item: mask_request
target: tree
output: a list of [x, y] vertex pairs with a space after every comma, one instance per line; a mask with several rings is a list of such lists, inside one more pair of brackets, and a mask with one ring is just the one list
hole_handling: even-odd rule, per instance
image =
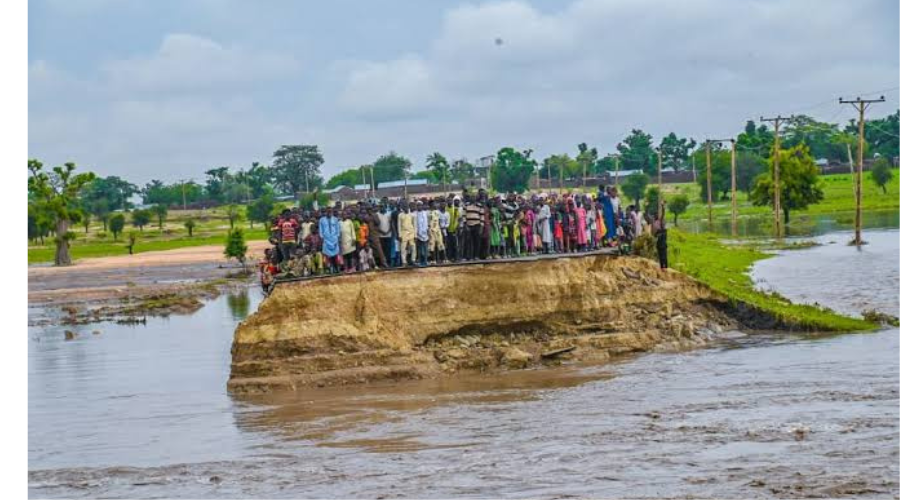
[[785, 148], [789, 148], [802, 143], [807, 145], [810, 149], [810, 153], [814, 159], [823, 158], [834, 161], [841, 161], [846, 158], [846, 146], [842, 145], [840, 140], [835, 139], [841, 135], [836, 124], [819, 122], [806, 115], [797, 115], [787, 122], [784, 129], [784, 136], [781, 146]]
[[426, 168], [433, 173], [433, 177], [436, 181], [442, 183], [444, 191], [446, 191], [446, 184], [449, 173], [450, 165], [446, 158], [438, 152], [434, 152], [427, 157], [426, 162]]
[[272, 181], [272, 173], [271, 169], [254, 161], [249, 169], [246, 173], [245, 177], [246, 179], [245, 183], [250, 187], [251, 195], [255, 200], [263, 196]]
[[125, 226], [125, 217], [123, 213], [115, 213], [110, 217], [109, 222], [109, 229], [113, 234], [115, 240], [117, 240], [119, 235], [123, 230]]
[[754, 153], [760, 156], [765, 157], [769, 155], [774, 143], [774, 133], [768, 129], [765, 124], [757, 126], [753, 120], [748, 120], [745, 125], [744, 132], [738, 135], [736, 142], [737, 149]]
[[96, 202], [104, 199], [109, 210], [125, 210], [131, 208], [132, 205], [129, 200], [133, 195], [139, 192], [138, 187], [116, 176], [103, 177], [97, 177], [85, 186], [82, 198], [86, 206], [91, 206]]
[[646, 193], [645, 206], [645, 213], [652, 217], [656, 216], [658, 214], [659, 200], [659, 190], [657, 186], [652, 186], [647, 189]]
[[229, 180], [225, 188], [225, 193], [224, 200], [229, 203], [239, 203], [248, 201], [251, 194], [251, 190], [248, 184], [235, 181], [237, 180]]
[[756, 177], [765, 171], [766, 167], [765, 162], [762, 157], [752, 152], [738, 151], [736, 155], [736, 186], [738, 190], [748, 193], [752, 190]]
[[530, 178], [535, 169], [537, 162], [531, 158], [532, 150], [528, 149], [520, 152], [510, 147], [505, 147], [498, 151], [495, 163], [491, 171], [493, 189], [504, 192], [523, 192], [527, 189]]
[[159, 229], [162, 230], [163, 226], [168, 214], [168, 209], [166, 205], [160, 204], [156, 204], [151, 209], [157, 219]]
[[43, 213], [55, 226], [55, 247], [54, 264], [58, 266], [71, 265], [71, 257], [69, 251], [69, 228], [71, 221], [79, 216], [79, 208], [82, 204], [80, 197], [85, 186], [96, 178], [92, 172], [73, 174], [76, 165], [70, 162], [62, 166], [56, 166], [50, 173], [43, 171], [43, 165], [39, 160], [32, 159], [27, 161], [30, 174], [28, 181], [28, 190], [29, 196], [33, 201], [38, 212]]
[[635, 173], [626, 177], [622, 185], [622, 190], [624, 194], [634, 201], [634, 204], [639, 207], [640, 206], [640, 202], [649, 183], [650, 179], [648, 175], [641, 173]]
[[91, 221], [91, 215], [89, 211], [85, 210], [81, 210], [80, 215], [80, 222], [84, 228], [85, 235], [89, 232], [89, 228]]
[[695, 139], [682, 138], [678, 138], [673, 131], [662, 139], [659, 147], [663, 155], [663, 168], [671, 168], [677, 172], [685, 168], [690, 158], [690, 153], [696, 145]]
[[235, 223], [241, 219], [242, 215], [239, 206], [234, 204], [228, 205], [226, 215], [228, 219], [231, 229], [234, 229]]
[[[141, 190], [144, 205], [163, 204], [170, 206], [180, 206], [187, 203], [194, 203], [204, 199], [204, 191], [203, 187], [192, 181], [181, 183], [165, 184], [161, 181], [157, 180], [153, 180]], [[219, 202], [220, 188], [217, 180], [210, 180], [211, 184], [206, 185], [208, 189], [212, 189], [217, 198], [215, 199], [207, 198], [211, 201]]]
[[614, 156], [607, 155], [597, 161], [595, 166], [595, 170], [597, 174], [602, 174], [608, 172], [614, 172], [615, 170], [616, 161]]
[[599, 154], [596, 147], [588, 148], [587, 143], [580, 143], [577, 147], [579, 152], [575, 159], [576, 163], [578, 164], [579, 170], [578, 176], [582, 176], [586, 174], [591, 174], [595, 172], [596, 163], [599, 157]]
[[110, 214], [109, 201], [104, 198], [100, 198], [87, 203], [87, 212], [97, 218], [103, 225], [104, 232], [108, 230], [108, 221]]
[[205, 173], [207, 177], [205, 189], [207, 198], [212, 201], [220, 203], [224, 201], [225, 195], [225, 188], [230, 176], [228, 167], [221, 167], [208, 170]]
[[[790, 211], [803, 209], [822, 200], [824, 196], [822, 189], [818, 184], [818, 169], [809, 153], [809, 148], [804, 143], [791, 148], [780, 150], [780, 167], [779, 176], [781, 187], [781, 205], [786, 225], [790, 222]], [[760, 175], [757, 179], [754, 188], [750, 194], [751, 201], [757, 206], [772, 205], [774, 197], [774, 184], [772, 180], [772, 172], [774, 161], [769, 159], [769, 171]]]
[[870, 173], [872, 179], [878, 186], [882, 188], [885, 194], [887, 194], [886, 185], [892, 180], [893, 176], [890, 163], [886, 158], [882, 157], [875, 160]]
[[332, 176], [325, 185], [325, 189], [332, 189], [341, 186], [349, 186], [351, 187], [362, 183], [362, 174], [359, 168], [350, 168]]
[[538, 174], [541, 179], [550, 179], [558, 182], [560, 178], [560, 172], [561, 170], [564, 178], [571, 178], [576, 175], [580, 175], [580, 166], [577, 160], [573, 159], [567, 154], [556, 154], [548, 157], [543, 160], [542, 165], [538, 171]]
[[408, 175], [411, 167], [411, 162], [410, 160], [391, 151], [387, 154], [380, 157], [373, 163], [374, 176], [376, 184], [383, 182], [402, 180]]
[[33, 203], [29, 203], [28, 208], [28, 236], [29, 240], [39, 239], [41, 245], [44, 245], [44, 238], [48, 236], [53, 226], [52, 220], [48, 217], [46, 213], [41, 212], [37, 206]]
[[451, 167], [451, 178], [456, 182], [462, 183], [474, 177], [475, 173], [475, 166], [464, 158], [462, 159], [453, 160]]
[[[730, 191], [731, 183], [731, 174], [730, 151], [723, 150], [718, 144], [711, 148], [711, 154], [712, 190], [713, 188], [712, 200], [717, 203], [724, 195]], [[694, 154], [697, 167], [697, 183], [701, 189], [700, 197], [701, 201], [707, 202], [707, 189], [706, 148], [700, 148]]]
[[132, 222], [133, 226], [138, 227], [142, 232], [145, 225], [149, 224], [152, 218], [152, 214], [149, 210], [145, 209], [137, 209], [132, 211]]
[[192, 219], [187, 219], [184, 223], [184, 227], [186, 228], [188, 232], [188, 236], [191, 237], [193, 236], [193, 231], [196, 225], [195, 221]]
[[686, 211], [688, 206], [690, 205], [690, 201], [687, 195], [683, 194], [678, 194], [673, 197], [667, 206], [669, 212], [671, 212], [674, 216], [674, 223], [676, 227], [678, 224], [678, 216]]
[[321, 186], [320, 168], [325, 161], [317, 145], [283, 145], [273, 153], [272, 175], [275, 182], [282, 190], [292, 194], [297, 201], [302, 187], [306, 193], [312, 188]]
[[[871, 154], [887, 158], [896, 157], [900, 148], [900, 110], [897, 110], [890, 115], [880, 119], [873, 119], [867, 120], [865, 130], [865, 141], [869, 147]], [[853, 130], [858, 128], [853, 123]]]
[[230, 230], [227, 237], [224, 255], [229, 259], [234, 258], [243, 266], [245, 262], [248, 248], [245, 242], [242, 230], [239, 228]]
[[274, 207], [274, 199], [269, 195], [264, 195], [247, 207], [247, 212], [248, 218], [251, 224], [251, 230], [253, 227], [253, 223], [258, 222], [265, 225], [269, 220]]
[[630, 135], [623, 140], [624, 141], [616, 146], [621, 156], [621, 168], [624, 170], [640, 170], [649, 175], [656, 175], [656, 155], [653, 148], [652, 136], [638, 129], [633, 129]]

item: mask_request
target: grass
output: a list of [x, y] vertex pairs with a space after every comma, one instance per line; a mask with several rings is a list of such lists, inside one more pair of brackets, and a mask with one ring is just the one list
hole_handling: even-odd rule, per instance
[[715, 236], [707, 234], [690, 234], [672, 228], [669, 233], [670, 266], [691, 276], [734, 301], [739, 301], [772, 315], [783, 322], [806, 329], [836, 331], [865, 331], [877, 329], [879, 325], [864, 320], [844, 316], [827, 309], [809, 305], [795, 304], [775, 293], [766, 293], [756, 290], [748, 273], [753, 262], [773, 256], [756, 247], [740, 245], [725, 245]]
[[[92, 223], [86, 234], [82, 226], [73, 227], [76, 238], [71, 244], [72, 259], [78, 259], [122, 255], [127, 255], [128, 232], [134, 231], [137, 235], [137, 241], [134, 249], [135, 253], [208, 245], [224, 245], [229, 226], [224, 208], [202, 210], [171, 210], [161, 231], [154, 222], [142, 231], [130, 226], [130, 219], [123, 233], [115, 241], [111, 233], [103, 231], [102, 223]], [[51, 238], [45, 238], [45, 245], [28, 245], [28, 264], [52, 262], [55, 250]], [[262, 225], [256, 223], [254, 229], [249, 229], [247, 222], [239, 222], [236, 226], [244, 228], [246, 241], [267, 239], [268, 234]], [[190, 218], [196, 222], [192, 237], [189, 237], [183, 222]]]
[[[820, 184], [824, 193], [824, 198], [820, 203], [809, 206], [806, 210], [791, 211], [792, 222], [805, 215], [848, 213], [855, 211], [854, 187], [853, 178], [849, 173], [820, 176]], [[884, 211], [900, 209], [900, 170], [893, 168], [893, 178], [886, 186], [887, 194], [872, 181], [869, 172], [863, 174], [863, 211]], [[707, 216], [706, 200], [700, 198], [700, 186], [695, 183], [684, 183], [682, 184], [663, 184], [663, 194], [669, 197], [675, 194], [686, 194], [691, 202], [686, 212], [679, 216], [679, 221], [698, 220], [705, 220]], [[749, 201], [746, 193], [738, 192], [736, 200], [738, 216], [767, 216], [771, 214], [771, 208], [767, 206], [755, 206]], [[729, 198], [713, 203], [713, 218], [729, 218], [731, 213], [731, 202]]]

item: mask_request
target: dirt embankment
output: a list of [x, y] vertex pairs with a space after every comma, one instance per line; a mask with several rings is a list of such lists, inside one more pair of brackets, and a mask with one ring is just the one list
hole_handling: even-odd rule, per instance
[[734, 324], [722, 311], [726, 301], [701, 284], [675, 271], [661, 272], [652, 260], [606, 256], [584, 256], [534, 261], [409, 270], [279, 284], [256, 312], [239, 326], [234, 335], [229, 389], [237, 393], [263, 392], [274, 389], [359, 383], [382, 379], [433, 377], [462, 371], [519, 368], [566, 359], [605, 360], [618, 355], [654, 349], [687, 347], [703, 343], [711, 332]]

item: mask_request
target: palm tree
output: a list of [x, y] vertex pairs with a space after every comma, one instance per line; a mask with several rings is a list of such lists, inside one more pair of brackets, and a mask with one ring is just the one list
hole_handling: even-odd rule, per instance
[[446, 179], [449, 168], [449, 164], [446, 158], [438, 152], [434, 152], [426, 158], [426, 168], [434, 172], [441, 180], [445, 195], [447, 195]]

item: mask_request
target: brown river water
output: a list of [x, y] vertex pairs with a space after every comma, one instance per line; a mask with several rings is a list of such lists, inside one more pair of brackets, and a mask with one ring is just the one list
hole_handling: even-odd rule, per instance
[[[898, 329], [850, 335], [804, 335], [730, 332], [707, 348], [684, 352], [640, 355], [602, 366], [571, 366], [513, 372], [497, 375], [311, 391], [255, 398], [232, 398], [225, 392], [232, 330], [262, 300], [257, 288], [221, 297], [190, 316], [148, 320], [146, 325], [129, 326], [104, 323], [82, 327], [78, 339], [65, 342], [62, 328], [41, 326], [29, 328], [29, 488], [31, 497], [228, 498], [261, 497], [542, 497], [832, 497], [897, 498], [900, 341]], [[866, 232], [870, 245], [861, 251], [844, 245], [845, 233], [822, 235], [824, 246], [788, 252], [758, 264], [753, 274], [760, 284], [798, 300], [813, 301], [854, 314], [867, 307], [898, 314], [898, 231]], [[34, 307], [32, 316], [49, 313]]]

